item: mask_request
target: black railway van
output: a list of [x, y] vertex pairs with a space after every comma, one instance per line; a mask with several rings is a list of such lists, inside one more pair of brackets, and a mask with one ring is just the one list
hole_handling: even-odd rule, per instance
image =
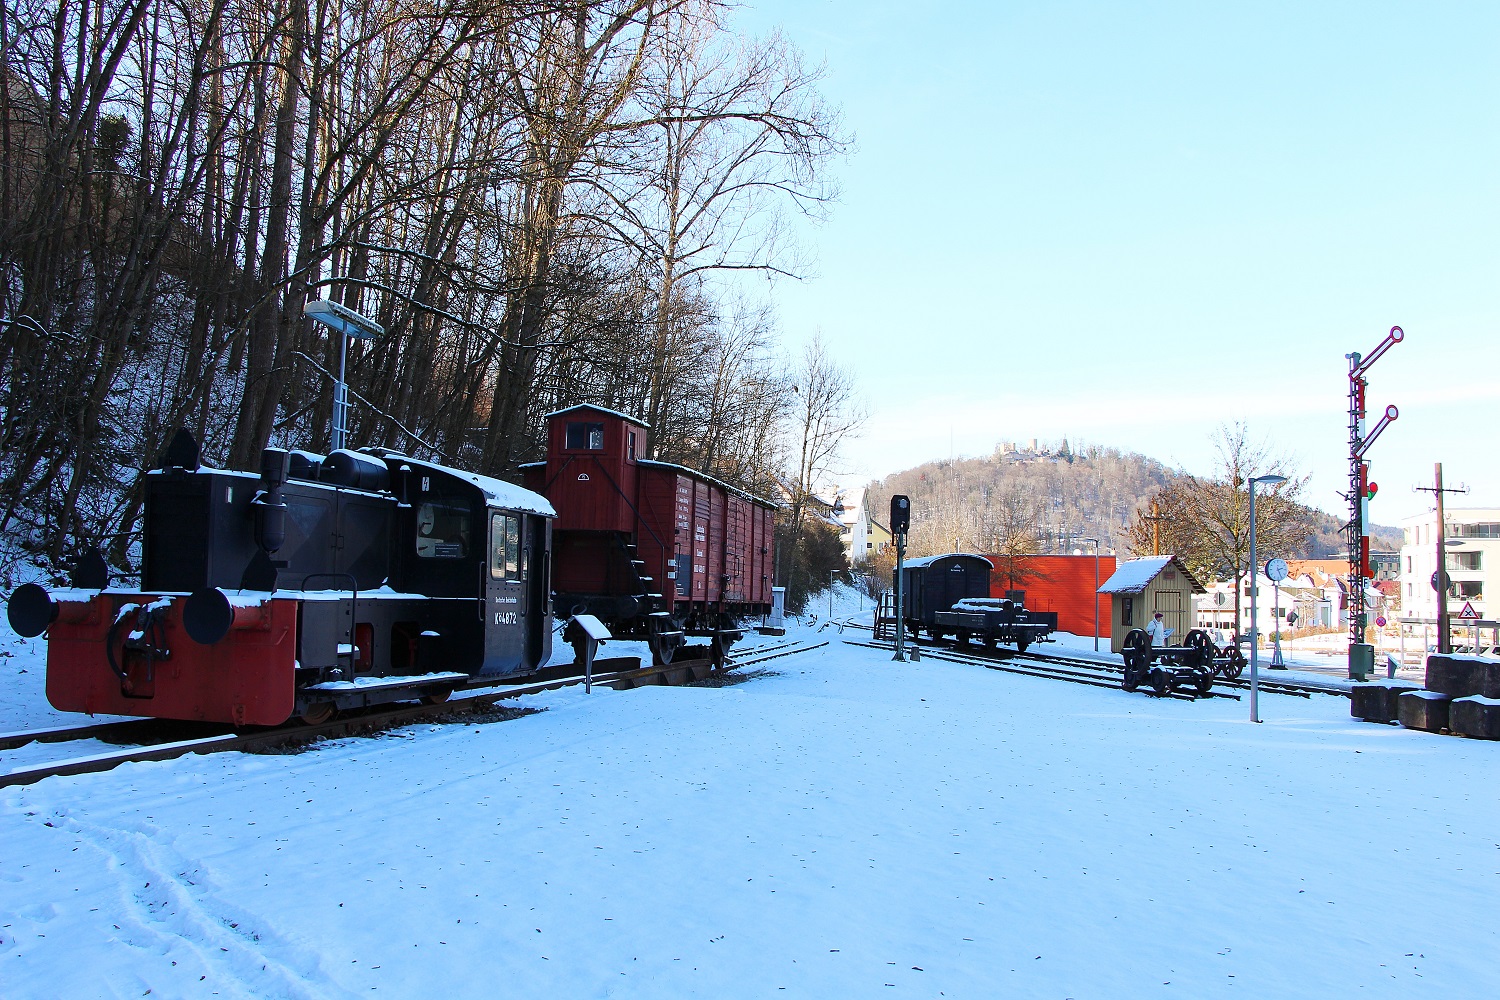
[[986, 558], [976, 554], [951, 553], [905, 561], [902, 571], [903, 616], [910, 624], [931, 626], [933, 613], [949, 611], [959, 601], [972, 598], [988, 598], [990, 594], [990, 575], [994, 565]]

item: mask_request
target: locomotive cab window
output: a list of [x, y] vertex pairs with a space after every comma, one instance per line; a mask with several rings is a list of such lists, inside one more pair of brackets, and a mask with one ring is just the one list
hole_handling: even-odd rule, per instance
[[515, 516], [496, 513], [491, 516], [491, 552], [490, 565], [492, 578], [499, 580], [517, 580], [521, 578], [522, 558], [520, 539], [520, 519]]
[[468, 509], [435, 502], [424, 502], [417, 509], [417, 553], [420, 558], [464, 558], [469, 552], [470, 514]]
[[566, 431], [565, 447], [570, 450], [604, 450], [604, 437], [603, 424], [598, 422], [569, 422]]

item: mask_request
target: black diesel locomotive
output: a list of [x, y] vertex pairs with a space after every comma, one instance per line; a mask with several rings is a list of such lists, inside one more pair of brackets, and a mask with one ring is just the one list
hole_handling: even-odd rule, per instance
[[552, 507], [546, 499], [521, 487], [380, 449], [341, 450], [325, 456], [267, 448], [258, 474], [201, 467], [192, 437], [180, 431], [157, 470], [148, 475], [145, 492], [142, 583], [139, 590], [108, 589], [102, 559], [75, 575], [74, 589], [52, 593], [32, 584], [18, 589], [9, 602], [10, 622], [25, 637], [49, 633], [47, 698], [61, 710], [221, 722], [237, 725], [276, 725], [295, 715], [316, 722], [341, 709], [416, 697], [439, 702], [454, 690], [532, 673], [551, 656], [552, 627], [549, 584]]

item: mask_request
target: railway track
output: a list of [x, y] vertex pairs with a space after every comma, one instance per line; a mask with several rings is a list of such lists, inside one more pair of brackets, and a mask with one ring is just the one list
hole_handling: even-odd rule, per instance
[[[1037, 661], [1085, 671], [1084, 678], [1102, 678], [1104, 683], [1095, 683], [1090, 686], [1119, 687], [1119, 680], [1123, 674], [1123, 664], [1118, 665], [1094, 659], [1031, 651], [1019, 655], [1012, 651], [998, 650], [993, 654], [977, 649], [958, 651], [922, 639], [919, 643], [922, 656], [948, 659], [956, 656], [963, 662], [970, 662], [999, 669], [1008, 669], [993, 665], [1002, 662], [1010, 665], [1009, 672], [1028, 673], [1038, 676], [1052, 676], [1046, 672], [1017, 666], [1014, 661]], [[1348, 696], [1347, 691], [1337, 687], [1267, 679], [1263, 675], [1258, 685], [1261, 692], [1309, 698], [1314, 694]], [[1249, 679], [1243, 676], [1232, 680], [1217, 675], [1214, 680], [1214, 688], [1230, 688], [1236, 691], [1249, 691]], [[892, 643], [863, 643], [845, 639], [848, 643], [890, 650], [895, 649]], [[1208, 696], [1238, 699], [1239, 695], [1213, 689]], [[1187, 700], [1193, 700], [1192, 694], [1178, 693]], [[1070, 680], [1065, 676], [1057, 676], [1061, 680]]]
[[[1120, 686], [1116, 675], [1121, 671], [1110, 671], [1107, 665], [1092, 661], [1077, 660], [1071, 663], [1056, 662], [1053, 666], [1030, 654], [1006, 657], [980, 655], [973, 652], [961, 652], [938, 646], [922, 644], [920, 657], [980, 666], [1003, 672], [1117, 690]], [[894, 644], [845, 639], [846, 644], [890, 651], [894, 650]], [[1174, 692], [1164, 697], [1188, 701], [1196, 700], [1197, 696], [1187, 692]], [[1238, 699], [1238, 695], [1210, 691], [1209, 696]]]
[[[59, 727], [0, 734], [0, 751], [17, 749], [31, 743], [60, 743], [92, 740], [133, 745], [65, 759], [15, 767], [0, 776], [0, 787], [30, 784], [47, 777], [102, 772], [124, 763], [172, 759], [192, 753], [256, 752], [387, 730], [421, 721], [492, 710], [501, 702], [554, 689], [585, 684], [585, 677], [568, 665], [543, 671], [539, 680], [457, 696], [438, 704], [406, 704], [338, 718], [318, 725], [292, 725], [240, 732], [227, 727], [149, 719]], [[683, 684], [705, 679], [717, 671], [712, 661], [704, 659], [641, 667], [635, 657], [596, 661], [591, 683], [621, 690], [644, 686]], [[793, 641], [748, 649], [725, 665], [725, 671], [810, 651], [828, 644]]]

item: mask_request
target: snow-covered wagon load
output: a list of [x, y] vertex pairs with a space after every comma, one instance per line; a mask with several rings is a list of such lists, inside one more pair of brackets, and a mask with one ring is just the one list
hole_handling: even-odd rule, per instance
[[111, 587], [102, 558], [84, 559], [67, 591], [25, 585], [11, 596], [7, 614], [18, 634], [48, 638], [47, 696], [58, 710], [251, 725], [279, 725], [294, 716], [319, 722], [339, 710], [414, 698], [441, 701], [454, 690], [531, 674], [551, 656], [552, 621], [547, 589], [553, 508], [544, 498], [522, 487], [382, 449], [338, 450], [327, 456], [267, 448], [258, 474], [206, 467], [190, 434], [180, 431], [145, 484], [141, 587]]

